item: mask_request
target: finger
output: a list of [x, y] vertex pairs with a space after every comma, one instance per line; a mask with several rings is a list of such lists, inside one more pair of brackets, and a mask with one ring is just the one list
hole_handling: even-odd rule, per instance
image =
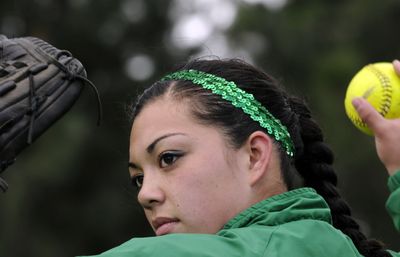
[[360, 117], [374, 133], [375, 134], [379, 134], [381, 125], [385, 122], [385, 120], [372, 106], [368, 101], [360, 97], [359, 97], [352, 99], [352, 103], [358, 113]]
[[398, 60], [394, 60], [392, 63], [397, 74], [400, 76], [400, 61]]

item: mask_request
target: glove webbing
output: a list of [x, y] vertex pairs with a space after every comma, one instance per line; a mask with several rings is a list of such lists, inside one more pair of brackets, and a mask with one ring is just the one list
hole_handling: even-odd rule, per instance
[[[66, 68], [66, 66], [59, 65], [59, 63], [55, 63], [60, 69], [64, 71], [66, 75], [65, 78], [66, 79], [70, 81], [77, 79], [81, 80], [84, 84], [89, 85], [95, 95], [97, 103], [98, 116], [97, 119], [97, 125], [99, 126], [101, 122], [102, 118], [102, 106], [100, 97], [100, 93], [99, 93], [97, 88], [90, 80], [83, 76], [78, 74], [75, 74], [70, 71]], [[59, 60], [60, 56], [65, 55], [69, 57], [73, 56], [72, 55], [69, 51], [63, 50], [61, 50], [61, 51], [57, 53], [55, 58]]]
[[[45, 96], [37, 96], [36, 91], [34, 80], [34, 75], [47, 68], [49, 65], [42, 63], [44, 64], [39, 64], [29, 69], [29, 91], [30, 97], [29, 104], [29, 108], [27, 112], [30, 116], [30, 119], [28, 132], [27, 143], [30, 144], [32, 143], [34, 124], [36, 115], [42, 101], [45, 100]], [[102, 117], [102, 106], [99, 92], [95, 85], [89, 80], [83, 76], [70, 72], [65, 66], [61, 65], [57, 62], [52, 62], [58, 67], [65, 73], [64, 80], [72, 81], [73, 80], [78, 79], [89, 85], [95, 94], [97, 102], [98, 115], [97, 122], [98, 127], [101, 123]], [[6, 169], [10, 165], [15, 162], [15, 158], [14, 158], [0, 162], [0, 172]], [[3, 192], [6, 192], [8, 188], [8, 185], [5, 180], [0, 177], [0, 187]], [[55, 55], [56, 60], [62, 55], [71, 56], [71, 54], [67, 51], [61, 51]], [[61, 84], [65, 82], [61, 81], [58, 83]]]

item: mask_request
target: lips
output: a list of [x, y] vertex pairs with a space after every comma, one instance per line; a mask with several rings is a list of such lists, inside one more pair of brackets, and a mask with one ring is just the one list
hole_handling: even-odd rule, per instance
[[159, 217], [152, 221], [153, 228], [155, 229], [155, 232], [157, 236], [163, 235], [171, 233], [179, 221], [179, 220], [175, 218]]

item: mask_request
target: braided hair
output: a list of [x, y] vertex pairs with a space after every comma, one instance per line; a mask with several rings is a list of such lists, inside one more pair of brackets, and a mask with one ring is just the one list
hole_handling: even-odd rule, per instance
[[[192, 69], [201, 71], [225, 78], [226, 80], [235, 82], [238, 87], [251, 94], [278, 119], [287, 127], [295, 146], [295, 158], [289, 157], [279, 143], [275, 143], [280, 152], [282, 177], [289, 190], [301, 186], [312, 187], [324, 198], [330, 208], [334, 227], [340, 230], [351, 238], [359, 252], [366, 257], [388, 257], [392, 256], [383, 248], [383, 244], [376, 240], [369, 239], [361, 232], [358, 224], [351, 216], [350, 208], [340, 195], [337, 188], [337, 176], [333, 168], [334, 155], [324, 140], [321, 129], [313, 118], [310, 111], [305, 102], [301, 98], [289, 95], [274, 78], [239, 59], [221, 60], [217, 59], [211, 60], [197, 59], [180, 66], [176, 70]], [[159, 81], [154, 84], [141, 95], [131, 110], [131, 118], [132, 122], [145, 105], [166, 94], [171, 96], [180, 101], [190, 101], [192, 114], [202, 124], [216, 126], [221, 129], [230, 144], [234, 147], [239, 148], [244, 144], [250, 134], [258, 130], [265, 131], [262, 127], [241, 110], [218, 96], [188, 81]]]

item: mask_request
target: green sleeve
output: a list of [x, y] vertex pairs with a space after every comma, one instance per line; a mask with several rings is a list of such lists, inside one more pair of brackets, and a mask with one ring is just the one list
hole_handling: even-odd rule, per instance
[[[391, 193], [386, 203], [386, 207], [393, 220], [395, 226], [398, 231], [400, 232], [400, 170], [390, 177], [389, 178], [388, 183], [388, 187]], [[390, 250], [387, 251], [394, 257], [400, 257], [400, 254]]]
[[357, 250], [350, 238], [349, 238], [340, 231], [336, 229], [330, 224], [324, 221], [310, 220], [305, 219], [300, 221], [287, 223], [279, 227], [272, 236], [264, 256], [267, 257], [284, 257], [288, 256], [305, 257], [317, 257], [321, 256], [330, 257], [336, 256], [345, 257], [363, 257]]
[[[265, 246], [265, 237], [263, 241], [259, 241], [264, 243], [256, 244], [252, 243], [253, 248], [248, 246], [253, 238], [242, 238], [234, 233], [226, 232], [223, 236], [204, 234], [172, 234], [156, 237], [133, 238], [123, 244], [98, 255], [90, 257], [201, 257], [242, 256], [252, 256], [261, 257]], [[265, 236], [269, 236], [268, 231]]]
[[388, 186], [391, 193], [386, 203], [386, 207], [393, 220], [395, 226], [398, 231], [400, 232], [400, 170], [397, 172], [389, 178], [388, 182]]

